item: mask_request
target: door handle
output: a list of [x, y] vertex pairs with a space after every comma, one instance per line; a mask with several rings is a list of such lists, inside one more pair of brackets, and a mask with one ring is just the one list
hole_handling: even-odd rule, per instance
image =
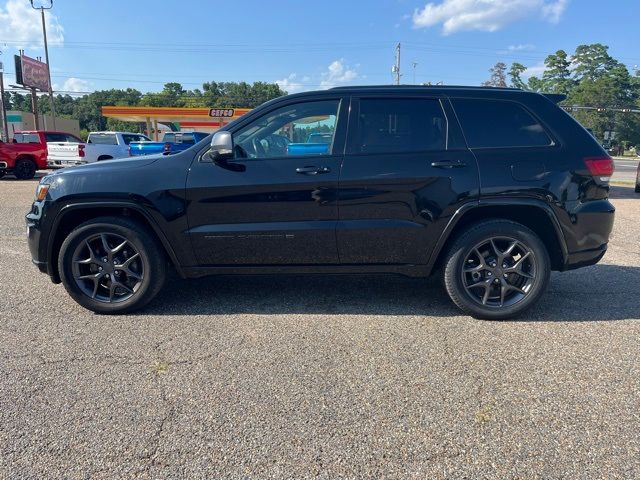
[[300, 167], [296, 168], [296, 172], [300, 174], [309, 175], [315, 175], [319, 174], [328, 173], [330, 172], [330, 168], [326, 167], [308, 166], [304, 166], [306, 167]]
[[435, 161], [431, 163], [431, 166], [437, 168], [445, 168], [449, 169], [454, 168], [461, 168], [466, 166], [466, 163], [458, 160], [454, 160], [450, 161]]

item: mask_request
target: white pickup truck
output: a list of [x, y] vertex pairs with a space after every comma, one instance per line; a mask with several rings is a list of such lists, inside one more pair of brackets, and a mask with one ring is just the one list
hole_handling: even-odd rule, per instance
[[65, 142], [55, 143], [51, 142], [47, 143], [48, 149], [47, 166], [54, 169], [86, 164], [98, 161], [129, 157], [129, 145], [131, 142], [150, 141], [148, 137], [142, 134], [127, 132], [90, 132], [86, 143], [73, 143]]

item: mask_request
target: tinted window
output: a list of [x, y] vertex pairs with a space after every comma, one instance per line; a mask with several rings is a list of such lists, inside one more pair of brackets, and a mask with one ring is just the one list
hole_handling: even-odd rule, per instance
[[165, 133], [162, 141], [172, 143], [187, 144], [192, 145], [196, 143], [195, 140], [194, 135], [190, 133]]
[[80, 143], [80, 140], [72, 135], [63, 133], [45, 133], [45, 138], [47, 142], [64, 143]]
[[514, 102], [471, 99], [452, 99], [452, 101], [464, 132], [469, 148], [516, 147], [545, 146], [551, 145], [552, 141], [544, 129], [529, 112], [520, 105]]
[[411, 152], [437, 150], [442, 150], [446, 148], [446, 133], [447, 129], [446, 120], [439, 101], [434, 99], [414, 99], [361, 99], [355, 147], [355, 153], [364, 153]]
[[117, 138], [115, 134], [91, 134], [88, 138], [88, 143], [96, 144], [109, 145], [117, 145]]
[[128, 134], [123, 134], [122, 137], [125, 144], [128, 145], [132, 142], [137, 142], [146, 141], [150, 140], [148, 138], [142, 135]]
[[14, 137], [14, 142], [17, 143], [34, 143], [39, 144], [40, 142], [39, 136], [36, 134], [15, 134]]
[[290, 156], [326, 155], [331, 153], [337, 122], [339, 100], [327, 100], [323, 101], [308, 102], [284, 106], [268, 113], [252, 122], [234, 135], [235, 155], [240, 158], [268, 158]]

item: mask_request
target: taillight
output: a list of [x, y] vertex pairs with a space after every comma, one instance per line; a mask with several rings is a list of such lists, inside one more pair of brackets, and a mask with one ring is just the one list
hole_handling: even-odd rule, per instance
[[594, 158], [585, 158], [584, 161], [589, 171], [592, 176], [601, 177], [610, 177], [614, 174], [615, 167], [613, 159], [610, 157], [596, 157]]
[[85, 157], [85, 152], [84, 150], [85, 146], [86, 145], [80, 144], [78, 146], [78, 154], [80, 158]]
[[167, 155], [168, 154], [171, 152], [171, 144], [169, 143], [165, 143], [163, 147], [163, 154]]

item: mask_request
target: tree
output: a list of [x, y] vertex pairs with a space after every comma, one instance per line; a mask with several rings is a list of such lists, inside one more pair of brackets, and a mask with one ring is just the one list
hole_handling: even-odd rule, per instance
[[489, 71], [491, 75], [489, 80], [482, 83], [483, 86], [498, 87], [507, 87], [506, 76], [506, 64], [502, 62], [497, 62]]
[[571, 77], [571, 62], [568, 57], [567, 53], [563, 50], [558, 50], [557, 52], [546, 57], [545, 62], [545, 70], [542, 77], [543, 86], [546, 92], [553, 93], [568, 94], [574, 86], [575, 82]]
[[578, 81], [583, 79], [594, 80], [606, 73], [616, 66], [619, 63], [608, 54], [608, 46], [597, 43], [596, 44], [580, 45], [576, 48], [575, 52], [571, 59], [571, 61], [574, 66], [574, 78]]
[[508, 74], [511, 79], [511, 86], [515, 88], [528, 89], [527, 84], [522, 80], [521, 75], [528, 69], [524, 65], [516, 62], [514, 62], [511, 66], [510, 70], [509, 70]]

